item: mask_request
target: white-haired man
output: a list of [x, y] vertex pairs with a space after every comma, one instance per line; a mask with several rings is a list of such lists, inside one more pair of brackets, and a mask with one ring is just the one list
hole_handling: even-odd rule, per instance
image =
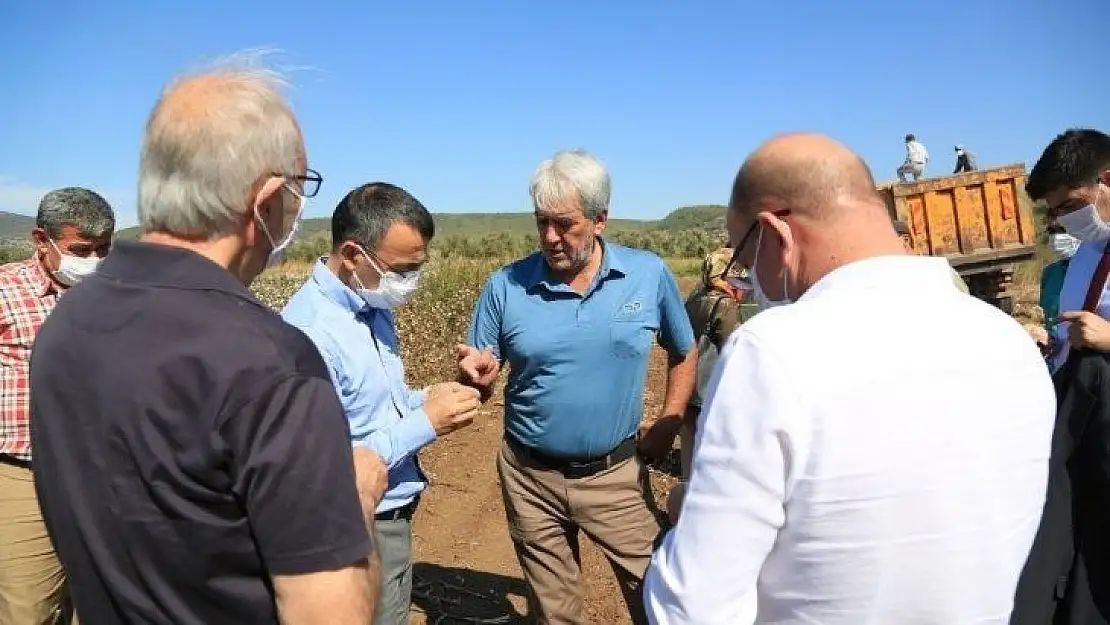
[[272, 72], [231, 65], [174, 82], [163, 94], [147, 122], [140, 163], [138, 211], [143, 233], [139, 242], [120, 242], [96, 273], [66, 295], [43, 326], [31, 357], [33, 469], [46, 524], [70, 579], [76, 610], [83, 622], [108, 625], [128, 623], [369, 623], [376, 598], [377, 566], [368, 529], [385, 484], [385, 465], [367, 449], [352, 454], [346, 418], [322, 358], [309, 340], [254, 297], [246, 286], [291, 243], [306, 198], [315, 195], [322, 178], [308, 168], [300, 128], [280, 93], [281, 80]]
[[[602, 241], [610, 199], [610, 178], [602, 163], [584, 151], [561, 152], [537, 167], [530, 184], [541, 251], [505, 267], [492, 276], [477, 302], [467, 346], [460, 346], [460, 380], [478, 387], [487, 399], [502, 362], [511, 365], [505, 400], [506, 432], [498, 463], [511, 536], [532, 596], [531, 606], [541, 624], [582, 623], [582, 597], [578, 543], [580, 529], [602, 548], [616, 572], [635, 623], [647, 622], [639, 590], [659, 529], [645, 466], [636, 451], [655, 459], [670, 451], [694, 383], [696, 355], [692, 330], [675, 280], [659, 256]], [[644, 381], [653, 341], [658, 337], [670, 356], [669, 375], [662, 417], [642, 419]]]

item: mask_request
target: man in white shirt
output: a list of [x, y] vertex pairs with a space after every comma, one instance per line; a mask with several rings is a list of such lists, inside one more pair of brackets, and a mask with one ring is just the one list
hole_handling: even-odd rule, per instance
[[766, 143], [744, 163], [735, 181], [727, 217], [738, 262], [749, 270], [761, 311], [730, 336], [711, 381], [697, 431], [692, 470], [681, 517], [656, 554], [645, 580], [645, 602], [652, 622], [660, 624], [804, 624], [939, 625], [1008, 622], [1017, 580], [1042, 513], [1055, 407], [1052, 384], [1039, 352], [1019, 325], [997, 309], [956, 289], [945, 259], [906, 254], [863, 161], [838, 143], [819, 135], [787, 135]]
[[929, 158], [928, 153], [924, 145], [917, 141], [915, 135], [911, 134], [905, 135], [906, 151], [906, 156], [902, 165], [898, 168], [897, 172], [899, 179], [902, 183], [908, 182], [905, 177], [907, 173], [911, 174], [915, 183], [923, 176], [925, 167], [928, 163]]

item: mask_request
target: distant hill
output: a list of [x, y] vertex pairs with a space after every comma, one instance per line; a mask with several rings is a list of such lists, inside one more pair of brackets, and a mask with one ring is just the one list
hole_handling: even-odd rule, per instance
[[[445, 213], [435, 214], [436, 236], [495, 234], [505, 232], [515, 234], [529, 234], [534, 232], [535, 224], [532, 213]], [[725, 207], [715, 205], [682, 207], [672, 212], [660, 220], [611, 219], [608, 227], [612, 232], [653, 229], [679, 230], [694, 229], [723, 230]], [[303, 220], [302, 231], [306, 238], [330, 233], [330, 218], [314, 218]], [[124, 238], [134, 238], [138, 236], [138, 227], [121, 230], [116, 236]]]
[[29, 238], [31, 229], [33, 229], [35, 224], [35, 218], [27, 216], [4, 211], [0, 211], [0, 244], [11, 242], [16, 242], [25, 243]]
[[659, 228], [670, 230], [677, 230], [700, 229], [725, 231], [725, 215], [727, 208], [721, 205], [697, 205], [679, 208], [671, 212], [659, 222]]

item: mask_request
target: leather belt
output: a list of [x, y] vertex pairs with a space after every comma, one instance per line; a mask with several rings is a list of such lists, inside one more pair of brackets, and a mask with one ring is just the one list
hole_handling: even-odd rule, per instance
[[546, 469], [558, 471], [569, 479], [578, 479], [591, 476], [625, 461], [635, 456], [637, 449], [636, 436], [631, 436], [623, 441], [609, 453], [603, 456], [588, 460], [559, 458], [549, 455], [524, 445], [507, 434], [505, 438], [515, 455], [530, 460]]
[[375, 520], [382, 521], [411, 520], [418, 505], [419, 499], [418, 497], [411, 502], [405, 505], [395, 509], [375, 514]]
[[0, 454], [0, 464], [4, 464], [15, 467], [30, 470], [32, 469], [32, 465], [30, 461], [23, 460], [7, 454]]

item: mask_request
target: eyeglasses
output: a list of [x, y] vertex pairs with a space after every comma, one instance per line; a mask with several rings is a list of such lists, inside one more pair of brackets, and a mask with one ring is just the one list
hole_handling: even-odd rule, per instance
[[[748, 289], [752, 289], [751, 276], [737, 278], [727, 277], [734, 267], [739, 264], [739, 259], [756, 228], [760, 223], [758, 217], [751, 225], [745, 233], [737, 245], [731, 258], [722, 275], [726, 277], [726, 281], [735, 288]], [[776, 211], [771, 211], [771, 214], [780, 217], [784, 217], [790, 214], [790, 209], [781, 209]]]
[[[379, 273], [391, 272], [399, 276], [404, 279], [408, 279], [420, 273], [422, 267], [403, 271], [398, 270], [375, 253], [368, 251], [363, 245], [358, 245], [358, 249], [363, 252], [374, 267]], [[380, 262], [381, 267], [377, 266]]]
[[305, 198], [311, 198], [316, 196], [322, 183], [322, 176], [314, 169], [308, 168], [304, 175], [291, 174], [278, 172], [271, 172], [271, 175], [284, 178], [296, 186], [292, 190], [299, 195]]

